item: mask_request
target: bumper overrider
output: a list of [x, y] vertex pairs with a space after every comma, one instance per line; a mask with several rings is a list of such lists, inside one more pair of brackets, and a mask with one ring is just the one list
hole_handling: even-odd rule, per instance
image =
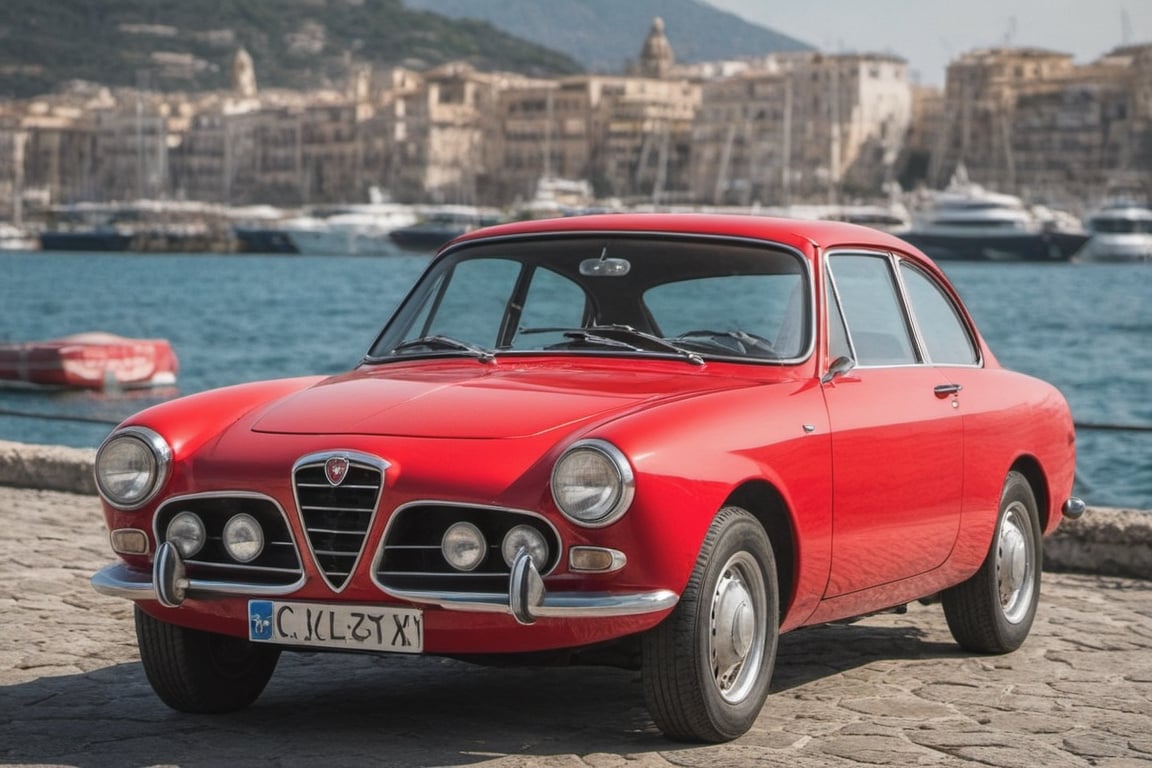
[[[509, 613], [521, 624], [532, 624], [539, 618], [597, 618], [649, 614], [666, 610], [676, 606], [678, 595], [670, 590], [624, 593], [590, 592], [548, 592], [528, 550], [520, 550], [513, 563], [506, 593], [461, 593], [436, 591], [386, 590], [389, 596], [398, 600], [461, 611]], [[133, 600], [155, 600], [165, 607], [175, 608], [189, 598], [204, 599], [231, 597], [263, 597], [285, 594], [285, 587], [256, 584], [244, 584], [189, 578], [182, 558], [173, 543], [165, 542], [157, 550], [151, 574], [132, 569], [121, 563], [110, 564], [99, 571], [91, 578], [92, 587], [101, 594]]]

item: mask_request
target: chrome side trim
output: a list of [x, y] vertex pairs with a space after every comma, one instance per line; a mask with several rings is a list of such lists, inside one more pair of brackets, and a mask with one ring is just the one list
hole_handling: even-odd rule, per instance
[[[150, 600], [159, 599], [151, 573], [132, 569], [121, 563], [113, 563], [101, 569], [91, 578], [90, 582], [95, 591], [101, 594], [133, 600]], [[263, 584], [228, 582], [200, 579], [187, 579], [186, 594], [187, 598], [208, 598], [216, 596], [278, 596], [290, 594], [304, 586], [306, 579], [302, 576], [292, 584], [271, 586]]]

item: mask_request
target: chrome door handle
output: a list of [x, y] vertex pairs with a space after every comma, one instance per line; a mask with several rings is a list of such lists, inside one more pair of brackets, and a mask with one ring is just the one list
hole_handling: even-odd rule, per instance
[[934, 393], [938, 398], [942, 398], [959, 393], [963, 387], [959, 384], [944, 384], [942, 385], [937, 385], [934, 389]]

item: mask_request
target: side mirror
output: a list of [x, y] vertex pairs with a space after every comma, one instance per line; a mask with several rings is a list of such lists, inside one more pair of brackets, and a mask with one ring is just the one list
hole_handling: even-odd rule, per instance
[[846, 374], [855, 367], [856, 362], [853, 358], [846, 356], [840, 356], [832, 362], [827, 373], [821, 379], [821, 384], [826, 384], [830, 382], [837, 376]]

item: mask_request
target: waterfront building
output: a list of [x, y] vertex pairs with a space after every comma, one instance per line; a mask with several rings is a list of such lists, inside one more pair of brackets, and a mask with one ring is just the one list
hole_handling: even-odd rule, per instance
[[256, 63], [243, 49], [233, 52], [231, 88], [215, 93], [167, 93], [141, 88], [114, 90], [82, 82], [33, 100], [0, 104], [0, 213], [74, 202], [169, 198], [242, 205], [316, 206], [365, 201], [374, 190], [401, 202], [507, 205], [532, 198], [542, 178], [590, 182], [598, 196], [645, 204], [703, 203], [743, 206], [836, 202], [880, 196], [891, 181], [942, 188], [961, 164], [974, 182], [1049, 202], [1102, 197], [1122, 174], [1127, 182], [1152, 188], [1152, 46], [1126, 46], [1086, 66], [1077, 66], [1069, 54], [1033, 48], [999, 48], [968, 52], [951, 63], [944, 91], [910, 85], [905, 60], [886, 54], [781, 53], [756, 59], [685, 65], [677, 62], [664, 22], [657, 17], [639, 49], [638, 61], [621, 74], [590, 74], [551, 79], [477, 70], [461, 62], [419, 72], [404, 67], [375, 72], [350, 59], [341, 86], [306, 92], [259, 88]]
[[971, 51], [951, 62], [947, 68], [944, 101], [945, 131], [937, 140], [928, 179], [929, 186], [940, 188], [947, 184], [957, 166], [964, 165], [973, 180], [1004, 192], [1015, 190], [1016, 182], [1011, 130], [1018, 93], [1023, 86], [1073, 71], [1075, 66], [1071, 55], [1038, 48], [995, 48]]
[[23, 103], [20, 114], [12, 120], [12, 130], [25, 134], [23, 152], [24, 190], [38, 190], [42, 207], [51, 203], [103, 199], [95, 178], [98, 161], [95, 138], [92, 128], [92, 115], [108, 108], [115, 102], [109, 89], [85, 83], [76, 83], [59, 93], [46, 95]]
[[1130, 175], [1134, 170], [1146, 178], [1152, 169], [1152, 88], [1148, 85], [1152, 72], [1152, 45], [1120, 48], [1085, 66], [1076, 65], [1069, 54], [1033, 48], [1001, 48], [973, 51], [962, 56], [948, 66], [944, 105], [944, 128], [933, 151], [929, 180], [935, 187], [944, 185], [958, 165], [963, 164], [972, 179], [988, 187], [1048, 202], [1084, 201], [1099, 196], [1116, 175]]
[[1051, 201], [1079, 200], [1089, 207], [1117, 192], [1121, 185], [1129, 192], [1152, 189], [1152, 101], [1148, 96], [1152, 79], [1152, 45], [1118, 49], [1089, 65], [1021, 87], [1016, 97], [1012, 126], [1012, 154], [1017, 187], [1026, 196]]
[[0, 104], [0, 222], [9, 221], [19, 226], [23, 223], [24, 159], [28, 133], [20, 125], [18, 116], [4, 104]]
[[674, 55], [660, 19], [656, 18], [642, 48], [639, 64], [627, 75], [582, 75], [553, 80], [527, 81], [502, 93], [498, 103], [499, 112], [491, 142], [500, 172], [488, 187], [502, 204], [532, 197], [542, 177], [588, 181], [599, 197], [615, 197], [656, 204], [694, 198], [689, 175], [693, 121], [700, 105], [700, 86], [674, 67]]
[[890, 180], [911, 119], [912, 99], [905, 60], [893, 56], [856, 54], [831, 56], [805, 53], [768, 57], [735, 76], [705, 83], [693, 137], [692, 188], [708, 203], [746, 206], [756, 204], [780, 205], [798, 201], [838, 201], [842, 195], [878, 196], [885, 181]]
[[494, 133], [497, 122], [497, 107], [501, 92], [531, 83], [529, 78], [507, 73], [483, 73], [464, 63], [443, 65], [417, 77], [401, 78], [396, 84], [399, 89], [383, 97], [387, 105], [380, 128], [391, 138], [387, 175], [393, 197], [398, 201], [473, 205], [490, 202], [488, 186], [499, 169], [498, 160], [488, 148], [486, 139]]

